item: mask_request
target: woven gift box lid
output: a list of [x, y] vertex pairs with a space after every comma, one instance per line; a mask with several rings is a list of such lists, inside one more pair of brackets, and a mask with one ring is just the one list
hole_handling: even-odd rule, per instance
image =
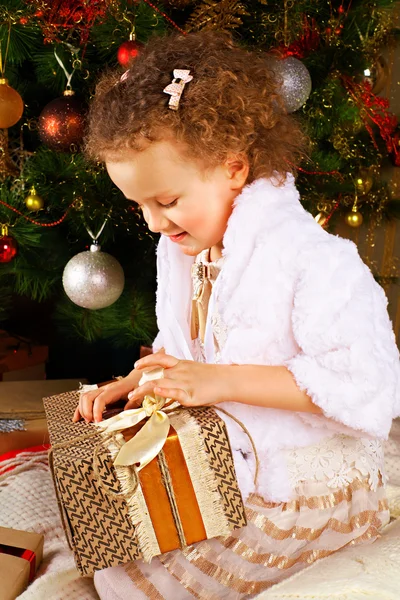
[[[52, 455], [53, 476], [66, 532], [78, 567], [82, 574], [90, 574], [95, 570], [117, 565], [141, 558], [148, 560], [157, 553], [154, 549], [159, 541], [157, 531], [147, 535], [148, 524], [152, 530], [151, 511], [143, 499], [142, 479], [135, 496], [136, 508], [127, 505], [127, 496], [121, 494], [121, 481], [113, 464], [113, 458], [94, 424], [72, 423], [72, 417], [79, 400], [79, 392], [71, 392], [44, 399], [51, 443], [54, 447]], [[243, 502], [237, 483], [229, 441], [224, 422], [212, 408], [184, 409], [171, 416], [171, 430], [177, 431], [196, 495], [195, 496], [207, 534], [202, 539], [228, 534], [232, 530], [246, 524]], [[195, 446], [188, 453], [185, 445], [201, 437], [202, 452]], [[146, 469], [159, 460], [159, 456], [140, 472], [139, 479], [146, 474]], [[206, 490], [211, 478], [214, 484], [211, 496]], [[151, 552], [147, 547], [149, 537], [154, 543]], [[140, 514], [139, 524], [132, 516]], [[159, 544], [158, 555], [163, 547]], [[97, 456], [93, 462], [95, 452]]]

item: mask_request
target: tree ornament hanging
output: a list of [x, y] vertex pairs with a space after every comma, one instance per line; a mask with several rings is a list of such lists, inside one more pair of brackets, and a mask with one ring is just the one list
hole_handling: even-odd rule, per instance
[[371, 189], [373, 185], [373, 177], [371, 173], [368, 169], [361, 169], [355, 179], [355, 185], [357, 192], [363, 195], [368, 194]]
[[350, 212], [345, 215], [345, 222], [351, 227], [356, 228], [360, 227], [363, 222], [363, 218], [362, 214], [358, 211], [357, 202], [358, 199], [356, 194], [353, 206]]
[[39, 124], [38, 128], [41, 141], [47, 145], [50, 149], [58, 151], [69, 151], [73, 149], [73, 145], [79, 146], [83, 137], [85, 116], [84, 107], [82, 101], [74, 96], [73, 90], [65, 90], [64, 95], [60, 98], [55, 99], [45, 106], [39, 117]]
[[88, 228], [86, 228], [93, 241], [89, 251], [82, 252], [73, 257], [67, 264], [64, 270], [62, 279], [65, 292], [72, 302], [81, 307], [92, 310], [98, 310], [112, 305], [120, 296], [124, 287], [125, 279], [123, 270], [119, 262], [112, 256], [102, 251], [97, 241], [108, 219], [108, 216], [98, 233], [95, 237]]
[[17, 254], [18, 250], [17, 243], [14, 238], [8, 235], [8, 225], [1, 225], [0, 236], [0, 263], [10, 263]]
[[[66, 88], [62, 97], [54, 100], [47, 104], [40, 114], [38, 128], [41, 141], [53, 150], [60, 151], [76, 151], [82, 140], [84, 131], [85, 119], [85, 109], [82, 100], [75, 97], [75, 94], [71, 87], [71, 81], [75, 71], [75, 66], [70, 74], [64, 64], [54, 49], [54, 54], [67, 79]], [[73, 63], [79, 62], [76, 57], [79, 50], [72, 48], [71, 51], [75, 57]]]
[[284, 101], [285, 107], [288, 113], [292, 113], [302, 107], [310, 96], [312, 85], [311, 78], [308, 70], [302, 62], [291, 55], [290, 57], [278, 60], [274, 64], [273, 68], [275, 72], [281, 80], [281, 95]]
[[125, 68], [128, 68], [132, 63], [139, 53], [142, 46], [142, 44], [138, 42], [134, 39], [130, 39], [122, 43], [119, 48], [117, 54], [117, 59], [120, 65]]
[[23, 113], [24, 107], [23, 101], [19, 93], [8, 84], [8, 80], [2, 76], [0, 79], [0, 129], [8, 129], [17, 123], [20, 119]]
[[25, 204], [28, 210], [34, 212], [38, 211], [43, 209], [44, 205], [44, 201], [41, 196], [38, 195], [34, 186], [32, 186], [27, 197], [25, 199]]

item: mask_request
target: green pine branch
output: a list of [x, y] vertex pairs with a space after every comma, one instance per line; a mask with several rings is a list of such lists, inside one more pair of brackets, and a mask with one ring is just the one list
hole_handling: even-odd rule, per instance
[[98, 310], [89, 310], [81, 308], [72, 303], [65, 295], [58, 304], [54, 315], [54, 319], [59, 329], [66, 337], [82, 339], [87, 342], [92, 342], [102, 339], [107, 339], [116, 347], [131, 347], [134, 343], [149, 344], [153, 340], [157, 331], [154, 308], [154, 297], [147, 292], [140, 292], [127, 284], [121, 297], [112, 306]]

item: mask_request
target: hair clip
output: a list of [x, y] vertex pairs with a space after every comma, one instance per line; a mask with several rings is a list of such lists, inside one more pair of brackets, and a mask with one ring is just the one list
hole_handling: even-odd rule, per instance
[[190, 74], [190, 70], [175, 69], [173, 72], [173, 81], [162, 91], [171, 95], [168, 105], [170, 109], [174, 110], [178, 110], [179, 106], [180, 99], [184, 88], [186, 84], [190, 82], [194, 78]]

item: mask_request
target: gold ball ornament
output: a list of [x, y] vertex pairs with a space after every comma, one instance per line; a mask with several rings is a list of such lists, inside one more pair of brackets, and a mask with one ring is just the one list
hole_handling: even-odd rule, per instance
[[372, 187], [373, 183], [373, 178], [371, 173], [366, 169], [362, 169], [358, 174], [355, 179], [355, 186], [357, 191], [362, 195], [368, 194]]
[[34, 186], [32, 186], [29, 192], [29, 194], [25, 199], [25, 204], [28, 210], [35, 212], [43, 209], [44, 205], [44, 201], [41, 196], [38, 195]]
[[347, 224], [351, 227], [356, 228], [360, 227], [363, 221], [363, 217], [361, 213], [358, 211], [357, 207], [353, 207], [351, 211], [345, 215], [345, 220]]
[[10, 86], [8, 84], [8, 80], [5, 78], [0, 78], [0, 129], [8, 129], [17, 123], [20, 119], [23, 113], [24, 107], [23, 101], [19, 93]]

